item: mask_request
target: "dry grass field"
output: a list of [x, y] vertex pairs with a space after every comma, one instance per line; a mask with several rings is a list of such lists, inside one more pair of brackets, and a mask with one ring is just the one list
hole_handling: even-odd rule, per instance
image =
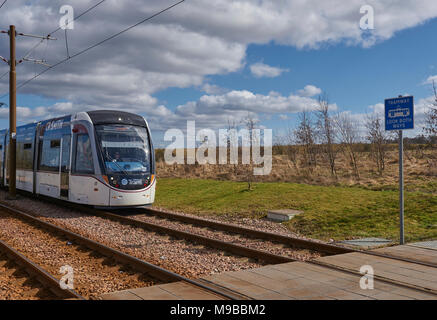
[[[250, 167], [241, 165], [166, 165], [158, 151], [157, 158], [157, 173], [158, 179], [155, 206], [171, 210], [206, 216], [220, 216], [233, 219], [249, 218], [258, 219], [265, 217], [268, 211], [274, 209], [298, 209], [305, 213], [283, 224], [294, 232], [308, 237], [326, 240], [332, 239], [336, 240], [366, 237], [384, 237], [397, 241], [399, 233], [398, 153], [396, 145], [388, 145], [383, 173], [379, 173], [371, 153], [364, 150], [357, 153], [359, 178], [355, 173], [347, 155], [341, 152], [337, 154], [336, 175], [332, 175], [328, 161], [321, 153], [317, 155], [317, 166], [307, 167], [301, 152], [295, 158], [283, 150], [276, 148], [273, 153], [273, 162], [271, 174], [264, 176], [249, 176]], [[437, 150], [413, 145], [407, 147], [404, 160], [405, 172], [405, 229], [407, 241], [437, 239]], [[250, 190], [247, 181], [252, 181]]]
[[[398, 188], [398, 151], [396, 145], [390, 145], [387, 152], [384, 171], [380, 175], [377, 169], [371, 153], [363, 151], [357, 153], [358, 171], [360, 176], [355, 175], [352, 165], [346, 154], [342, 152], [338, 153], [336, 163], [336, 175], [332, 175], [330, 169], [328, 161], [323, 154], [317, 154], [317, 165], [313, 167], [305, 166], [302, 154], [296, 154], [295, 161], [290, 160], [290, 156], [287, 151], [275, 148], [273, 152], [272, 170], [270, 175], [249, 177], [256, 182], [285, 182], [298, 183], [322, 186], [357, 186], [373, 190], [394, 190]], [[437, 150], [414, 145], [405, 150], [404, 158], [404, 173], [406, 190], [437, 193]], [[157, 177], [174, 178], [188, 178], [209, 179], [225, 181], [236, 181], [243, 182], [247, 180], [248, 174], [251, 170], [248, 166], [240, 165], [198, 165], [168, 165], [164, 162], [162, 154], [157, 153]]]

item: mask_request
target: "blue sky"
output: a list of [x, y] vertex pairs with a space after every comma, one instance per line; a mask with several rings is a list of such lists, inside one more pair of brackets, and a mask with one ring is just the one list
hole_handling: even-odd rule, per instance
[[[353, 0], [337, 11], [338, 0], [301, 2], [290, 0], [279, 3], [219, 0], [208, 3], [192, 0], [150, 23], [139, 27], [82, 56], [46, 73], [18, 92], [18, 115], [20, 124], [73, 112], [100, 109], [125, 110], [141, 114], [148, 118], [157, 140], [162, 142], [163, 132], [169, 128], [184, 128], [187, 120], [197, 120], [199, 127], [226, 128], [228, 119], [240, 121], [248, 112], [258, 118], [262, 127], [271, 128], [276, 132], [295, 126], [298, 113], [316, 102], [318, 91], [309, 96], [301, 91], [307, 86], [325, 92], [338, 108], [335, 112], [350, 112], [357, 121], [362, 121], [368, 112], [380, 111], [385, 98], [395, 97], [399, 94], [414, 94], [420, 122], [426, 106], [426, 101], [432, 94], [428, 79], [437, 75], [437, 44], [435, 37], [437, 26], [437, 3], [430, 0], [396, 0], [390, 5], [381, 0], [367, 1], [375, 7], [375, 30], [363, 31], [359, 29], [360, 9], [364, 2]], [[84, 17], [69, 34], [70, 50], [74, 53], [166, 5], [161, 1], [151, 1], [148, 6], [136, 6], [137, 11], [131, 9], [142, 0], [130, 0], [119, 8], [115, 2], [109, 0]], [[42, 33], [55, 28], [61, 1], [28, 2], [18, 0], [7, 4], [0, 12], [5, 21], [0, 27], [4, 27], [21, 17], [27, 17], [16, 27], [22, 32]], [[53, 64], [65, 55], [65, 40], [62, 33], [57, 33], [58, 41], [50, 44], [46, 60]], [[18, 84], [44, 68], [27, 63], [18, 67]], [[18, 38], [18, 56], [34, 45], [36, 40]], [[255, 74], [252, 68], [256, 65], [277, 70], [276, 74]], [[96, 24], [109, 26], [109, 31], [97, 28], [94, 34], [85, 33], [86, 27]], [[0, 55], [8, 57], [6, 35], [0, 38]], [[0, 127], [8, 127], [7, 112], [4, 108], [0, 110]], [[7, 76], [0, 80], [0, 95], [7, 90]], [[84, 1], [74, 12], [82, 12], [93, 3]], [[42, 58], [42, 50], [34, 52], [33, 58]], [[415, 131], [409, 134], [421, 133], [419, 122]], [[203, 19], [202, 13], [208, 12], [209, 19]], [[0, 75], [5, 72], [7, 66], [1, 66]], [[0, 101], [9, 103], [7, 96]], [[306, 19], [311, 13], [314, 19]]]
[[[279, 45], [272, 42], [265, 45], [249, 45], [247, 50], [246, 65], [242, 70], [230, 74], [210, 76], [210, 82], [221, 87], [236, 90], [247, 90], [265, 95], [272, 91], [276, 91], [284, 95], [296, 92], [309, 84], [315, 85], [327, 93], [331, 101], [336, 103], [341, 111], [350, 111], [358, 114], [370, 112], [369, 106], [379, 103], [384, 103], [384, 99], [395, 97], [399, 94], [409, 94], [415, 96], [416, 101], [431, 96], [431, 85], [425, 81], [437, 73], [437, 41], [433, 41], [437, 30], [437, 18], [417, 27], [397, 32], [393, 38], [379, 43], [369, 48], [348, 45], [344, 43], [323, 46], [319, 49], [300, 49], [290, 46]], [[197, 100], [205, 93], [195, 88], [186, 89], [170, 88], [157, 93], [156, 97], [165, 102], [168, 107], [173, 108], [188, 101]], [[262, 62], [268, 65], [290, 70], [274, 78], [256, 78], [251, 74], [249, 66], [258, 62]], [[296, 125], [297, 114], [289, 114], [288, 120], [282, 120], [276, 115], [262, 122], [267, 128], [282, 128]]]

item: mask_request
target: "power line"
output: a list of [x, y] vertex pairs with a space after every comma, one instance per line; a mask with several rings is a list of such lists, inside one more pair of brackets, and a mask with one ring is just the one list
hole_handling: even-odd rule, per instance
[[[77, 20], [107, 0], [102, 0], [100, 1], [83, 12], [72, 20], [73, 21]], [[43, 39], [39, 42], [27, 52], [23, 58], [19, 60], [21, 62], [31, 54], [39, 45], [43, 43], [44, 39]], [[48, 34], [47, 38], [48, 38], [54, 33], [58, 31], [63, 27], [66, 26], [65, 23], [64, 25], [59, 27]], [[0, 100], [1, 99], [5, 97], [10, 94], [9, 93], [3, 94], [5, 95], [0, 96]], [[7, 0], [4, 0], [4, 1], [0, 7], [0, 8], [4, 5]], [[47, 52], [48, 44], [48, 40], [46, 50]], [[2, 76], [3, 78], [5, 74], [0, 77], [1, 80]], [[68, 21], [67, 24], [69, 23]]]
[[0, 8], [4, 7], [3, 6], [7, 1], [8, 0], [4, 0], [2, 4], [1, 3]]
[[[72, 22], [79, 19], [79, 18], [83, 16], [101, 4], [107, 0], [102, 0], [100, 1], [86, 10], [76, 17], [71, 21], [67, 21], [67, 23], [59, 27], [53, 31], [49, 33], [48, 33], [47, 37], [49, 37], [67, 25], [67, 24]], [[27, 58], [44, 40], [43, 38], [40, 43], [39, 41], [33, 48], [28, 51], [24, 57], [25, 58]], [[23, 57], [22, 59], [19, 60], [23, 60]]]
[[[43, 43], [45, 39], [41, 39], [38, 43], [31, 48], [24, 56], [24, 57], [25, 59], [26, 58], [39, 46]], [[23, 58], [21, 59], [19, 60], [22, 60]]]
[[8, 93], [5, 94], [1, 96], [0, 95], [0, 99], [2, 99], [10, 94]]
[[5, 73], [0, 76], [0, 80], [1, 79], [10, 72], [8, 71], [5, 72]]
[[[86, 10], [82, 13], [76, 17], [71, 21], [72, 22], [79, 19], [81, 17], [98, 6], [106, 0], [101, 0], [96, 4]], [[56, 32], [60, 30], [61, 28], [66, 26], [66, 24], [63, 24], [65, 25], [59, 27], [53, 31], [48, 34], [48, 36], [49, 36]], [[67, 24], [70, 23], [70, 21], [68, 21]]]
[[[69, 60], [74, 58], [94, 48], [101, 45], [106, 42], [132, 29], [143, 23], [148, 21], [161, 14], [175, 7], [186, 0], [182, 0], [146, 18], [127, 28], [89, 47], [71, 56], [64, 59], [45, 69], [41, 72], [33, 77], [20, 84], [17, 88], [17, 90], [37, 78], [51, 69], [59, 65], [64, 63]], [[9, 94], [4, 94], [0, 99], [7, 95]]]

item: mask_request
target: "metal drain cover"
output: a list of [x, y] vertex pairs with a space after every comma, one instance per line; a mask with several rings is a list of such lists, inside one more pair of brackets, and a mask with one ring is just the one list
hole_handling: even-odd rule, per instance
[[341, 243], [360, 247], [371, 248], [387, 245], [391, 244], [394, 242], [392, 241], [387, 239], [381, 238], [360, 238], [362, 239], [346, 240], [339, 242]]
[[435, 241], [429, 241], [413, 243], [409, 244], [411, 246], [421, 247], [424, 248], [437, 250], [437, 240], [433, 240]]

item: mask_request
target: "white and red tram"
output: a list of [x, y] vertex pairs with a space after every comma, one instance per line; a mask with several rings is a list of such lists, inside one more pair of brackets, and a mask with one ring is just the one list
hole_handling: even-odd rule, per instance
[[[141, 116], [125, 112], [104, 110], [84, 112], [17, 127], [16, 185], [18, 189], [71, 202], [101, 207], [123, 207], [149, 205], [153, 203], [155, 194], [155, 166], [154, 151], [149, 127], [146, 120]], [[1, 130], [0, 135], [0, 185], [8, 186], [8, 172], [7, 153], [9, 138], [8, 130]]]

